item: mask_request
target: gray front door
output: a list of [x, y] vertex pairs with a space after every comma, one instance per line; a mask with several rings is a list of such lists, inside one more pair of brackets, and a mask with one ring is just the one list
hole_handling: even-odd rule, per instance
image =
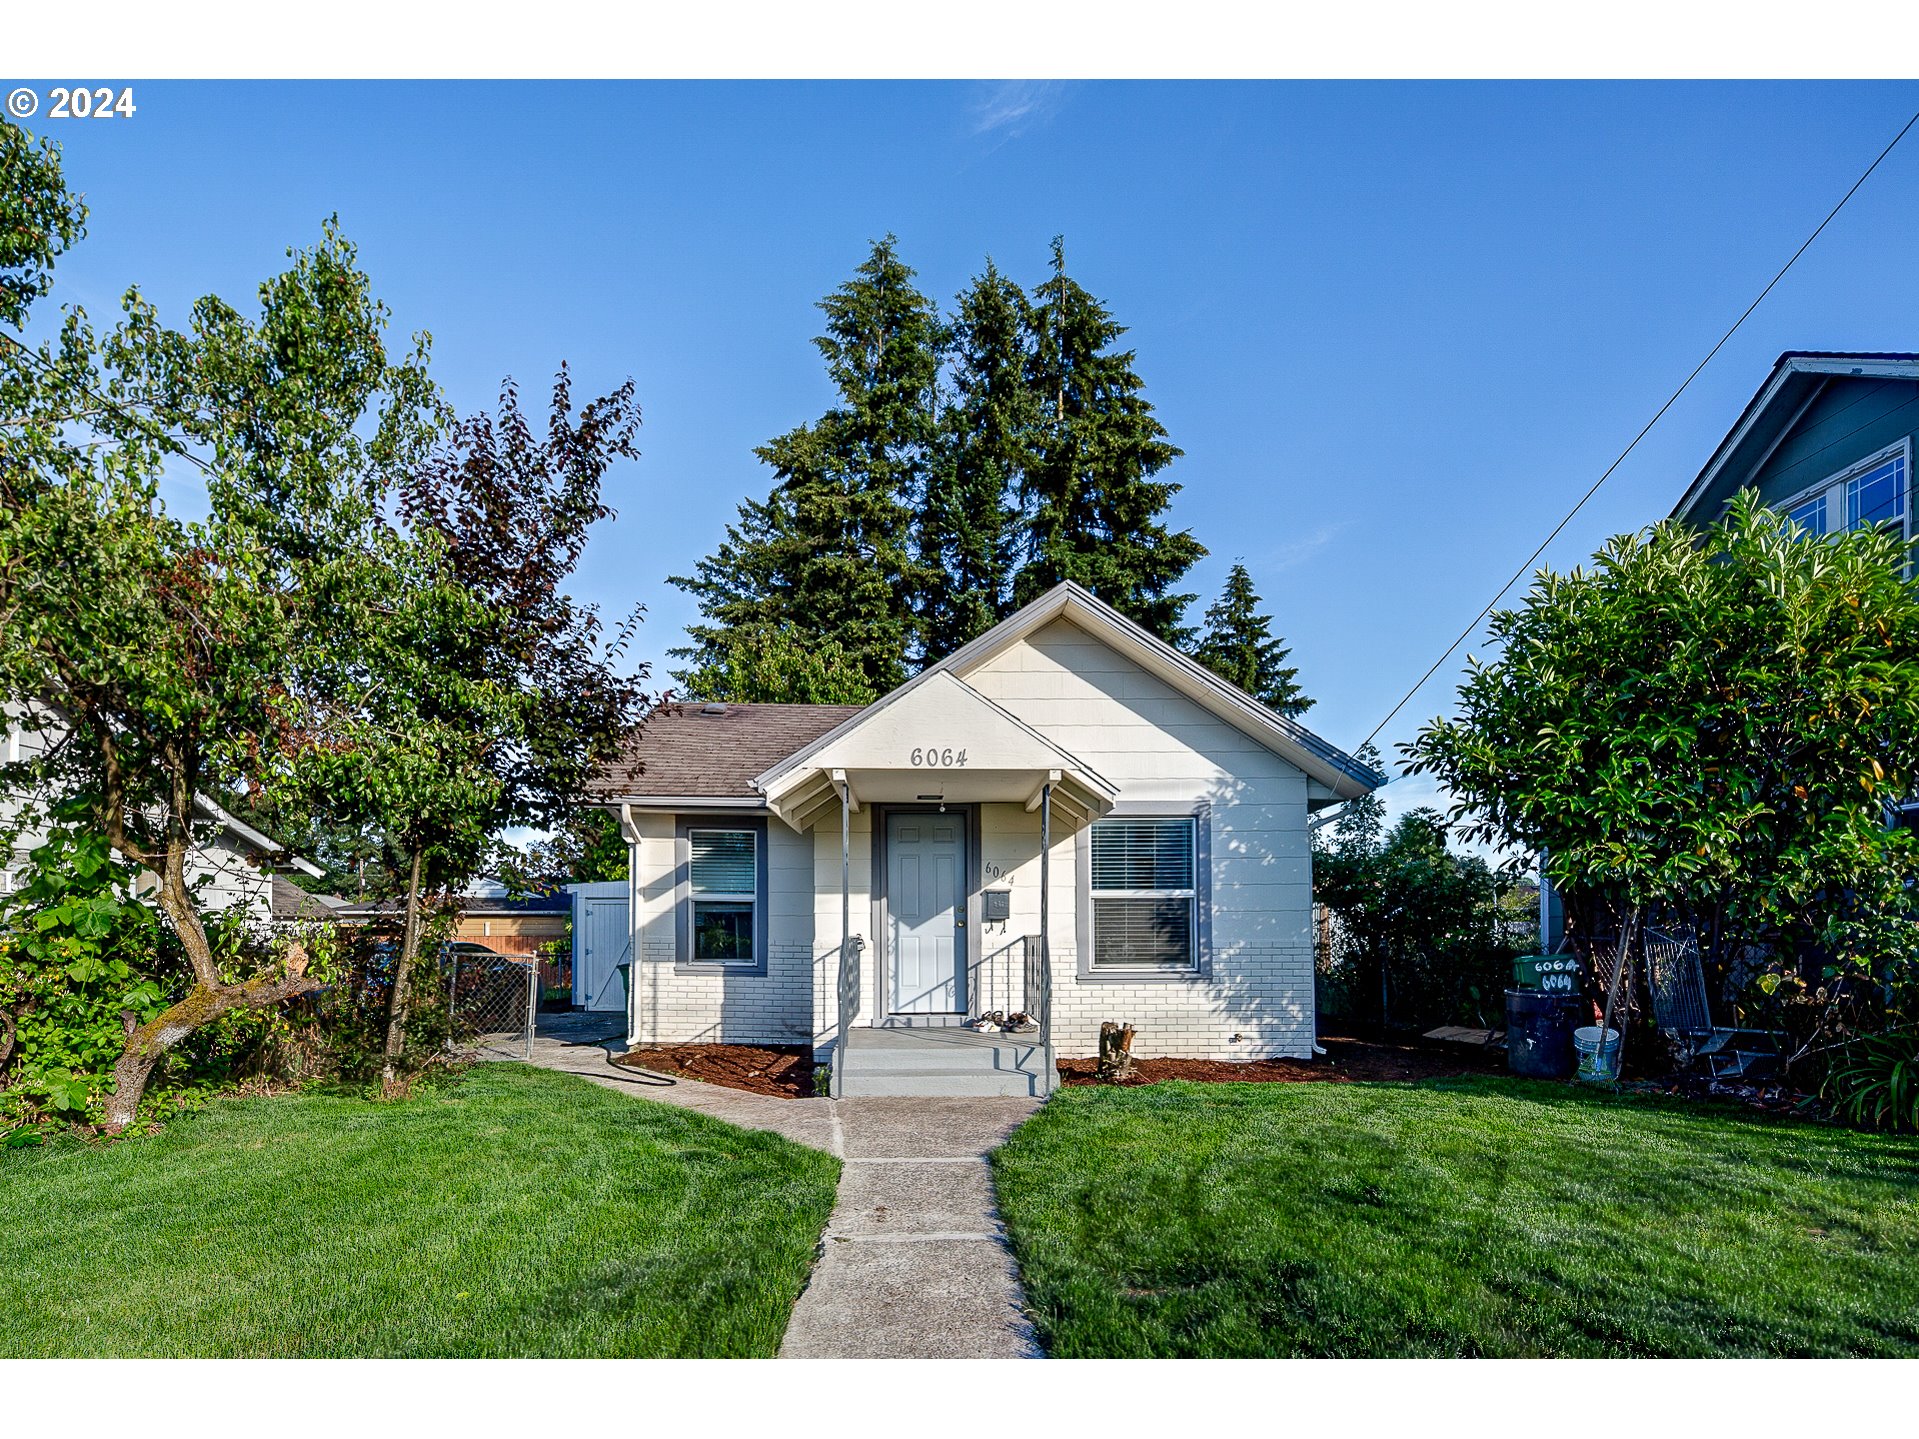
[[966, 854], [966, 826], [964, 813], [893, 813], [887, 819], [887, 942], [891, 976], [890, 1009], [894, 1014], [962, 1014]]

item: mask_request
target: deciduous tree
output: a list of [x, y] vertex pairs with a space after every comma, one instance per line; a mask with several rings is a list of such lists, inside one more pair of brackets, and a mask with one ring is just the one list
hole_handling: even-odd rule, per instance
[[[0, 345], [0, 692], [31, 703], [31, 721], [56, 741], [30, 768], [52, 793], [85, 798], [115, 853], [155, 875], [154, 897], [183, 948], [194, 981], [184, 996], [134, 1029], [115, 1068], [105, 1125], [115, 1131], [131, 1122], [154, 1064], [186, 1035], [235, 1008], [267, 1008], [314, 985], [297, 946], [237, 973], [216, 956], [186, 862], [203, 825], [199, 796], [241, 784], [270, 785], [284, 777], [301, 692], [339, 638], [362, 624], [354, 579], [388, 479], [415, 457], [432, 427], [423, 338], [397, 359], [387, 351], [387, 319], [345, 238], [329, 225], [321, 241], [261, 287], [254, 317], [212, 297], [195, 304], [185, 329], [169, 329], [137, 290], [128, 292], [119, 324], [99, 334], [82, 311], [70, 308], [54, 340]], [[12, 313], [45, 287], [52, 258], [77, 229], [77, 207], [57, 196], [57, 159], [44, 147], [23, 161], [24, 132], [0, 125], [8, 174], [27, 174], [30, 192], [0, 195], [0, 231], [42, 236], [10, 254]], [[184, 523], [160, 499], [161, 472], [189, 461], [206, 486], [208, 519]]]

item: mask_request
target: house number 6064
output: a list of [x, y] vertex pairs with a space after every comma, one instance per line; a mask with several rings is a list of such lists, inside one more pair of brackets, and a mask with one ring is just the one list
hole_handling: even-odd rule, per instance
[[967, 754], [964, 748], [956, 750], [951, 747], [914, 747], [909, 756], [910, 764], [917, 767], [964, 767], [967, 763]]

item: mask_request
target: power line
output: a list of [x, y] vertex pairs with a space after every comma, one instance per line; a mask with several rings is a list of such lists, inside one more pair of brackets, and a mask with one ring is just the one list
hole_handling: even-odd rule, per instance
[[1763, 289], [1614, 460], [1456, 638], [1366, 737], [1362, 745], [1370, 744], [1468, 638], [1506, 594], [1525, 575], [1544, 552], [1631, 453], [1791, 269], [1911, 129], [1919, 122], [1919, 112], [1915, 112]]
[[[74, 382], [81, 395], [124, 419], [173, 453], [186, 460], [210, 478], [217, 478], [210, 467], [184, 447], [182, 443], [144, 418], [135, 414], [108, 397], [96, 393], [82, 384]], [[11, 333], [0, 331], [0, 339], [5, 339], [15, 350], [56, 380], [65, 378], [32, 348]]]

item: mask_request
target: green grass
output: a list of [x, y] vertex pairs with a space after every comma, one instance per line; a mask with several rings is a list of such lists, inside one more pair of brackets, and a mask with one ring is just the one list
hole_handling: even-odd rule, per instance
[[1919, 1354], [1919, 1142], [1800, 1123], [1490, 1078], [1417, 1085], [1182, 1084], [1062, 1090], [994, 1156], [996, 1185], [1044, 1346], [1054, 1356]]
[[839, 1162], [822, 1153], [597, 1087], [575, 1077], [494, 1064], [394, 1105], [324, 1094], [222, 1101], [155, 1136], [109, 1146], [67, 1145], [0, 1155], [0, 1356], [772, 1356], [833, 1204]]

